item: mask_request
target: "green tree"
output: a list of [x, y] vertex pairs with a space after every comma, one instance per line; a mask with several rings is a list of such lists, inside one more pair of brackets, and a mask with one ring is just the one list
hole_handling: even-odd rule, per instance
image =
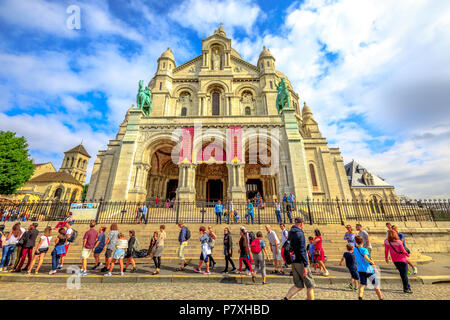
[[14, 132], [7, 131], [0, 131], [0, 194], [14, 194], [23, 184], [29, 180], [32, 175], [34, 170], [34, 166], [32, 161], [29, 157], [28, 150], [28, 145], [24, 137], [16, 137]]
[[81, 198], [82, 202], [84, 202], [86, 198], [87, 192], [89, 185], [90, 184], [86, 184], [86, 186], [85, 184], [82, 191]]

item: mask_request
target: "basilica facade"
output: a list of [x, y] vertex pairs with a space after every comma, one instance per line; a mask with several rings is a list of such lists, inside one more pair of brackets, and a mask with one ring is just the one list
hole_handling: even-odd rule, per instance
[[[394, 188], [386, 183], [375, 185], [372, 180], [366, 178], [369, 184], [357, 191], [352, 190], [352, 177], [358, 171], [346, 168], [338, 148], [330, 148], [321, 133], [310, 108], [299, 103], [299, 97], [286, 76], [276, 69], [276, 61], [269, 50], [264, 47], [256, 65], [246, 62], [232, 46], [231, 39], [227, 38], [225, 31], [221, 25], [212, 35], [202, 40], [202, 54], [182, 65], [176, 65], [173, 53], [169, 47], [158, 59], [157, 70], [146, 89], [151, 90], [151, 108], [145, 112], [139, 105], [130, 107], [114, 140], [110, 140], [107, 149], [99, 151], [93, 169], [87, 195], [88, 200], [146, 201], [157, 197], [161, 199], [176, 198], [181, 201], [229, 199], [236, 201], [243, 201], [259, 192], [266, 201], [280, 200], [285, 193], [294, 193], [299, 201], [307, 199], [348, 199], [374, 197], [389, 199], [395, 197]], [[285, 97], [280, 101], [280, 92], [285, 92]]]

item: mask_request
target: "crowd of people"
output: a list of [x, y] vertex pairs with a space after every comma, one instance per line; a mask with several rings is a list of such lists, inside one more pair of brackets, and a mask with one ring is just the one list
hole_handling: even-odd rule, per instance
[[[226, 273], [249, 274], [256, 283], [256, 274], [261, 274], [262, 284], [267, 283], [266, 263], [273, 260], [273, 269], [270, 273], [283, 275], [289, 266], [295, 283], [284, 299], [289, 299], [306, 286], [308, 299], [314, 299], [314, 273], [324, 276], [330, 276], [325, 264], [327, 260], [322, 244], [323, 240], [320, 230], [314, 230], [314, 236], [309, 236], [307, 242], [303, 230], [303, 219], [296, 217], [290, 230], [283, 223], [279, 223], [280, 237], [270, 225], [265, 226], [266, 236], [260, 231], [255, 233], [242, 226], [237, 243], [238, 264], [233, 261], [234, 253], [233, 239], [229, 227], [224, 228], [223, 242], [219, 244], [219, 238], [212, 226], [199, 227], [200, 256], [198, 265], [192, 271], [208, 275], [217, 266], [213, 254], [214, 249], [219, 246], [225, 259], [225, 267], [221, 272]], [[37, 263], [34, 273], [38, 274], [44, 259], [53, 242], [51, 254], [52, 259], [50, 275], [54, 274], [63, 267], [64, 261], [71, 245], [77, 237], [77, 233], [72, 226], [74, 222], [70, 217], [53, 228], [47, 226], [39, 238], [38, 223], [32, 223], [26, 231], [18, 221], [9, 232], [5, 233], [4, 225], [0, 226], [2, 253], [0, 272], [19, 272], [26, 271], [29, 275]], [[96, 223], [93, 219], [83, 237], [81, 255], [81, 268], [80, 275], [87, 275], [88, 259], [92, 253], [96, 262], [92, 270], [99, 268], [107, 276], [111, 276], [116, 264], [119, 264], [119, 274], [123, 275], [131, 264], [131, 272], [136, 272], [135, 258], [151, 257], [155, 267], [154, 276], [160, 273], [166, 235], [165, 226], [161, 225], [159, 231], [154, 231], [147, 250], [142, 248], [134, 230], [128, 230], [128, 239], [114, 222], [106, 236], [107, 227], [96, 228]], [[339, 266], [345, 261], [350, 277], [349, 288], [358, 292], [359, 299], [363, 299], [364, 290], [369, 283], [373, 285], [378, 298], [383, 299], [375, 273], [377, 268], [372, 257], [372, 244], [368, 233], [360, 224], [356, 224], [356, 233], [351, 225], [347, 225], [344, 237], [345, 251], [340, 261]], [[417, 274], [417, 269], [408, 258], [411, 252], [406, 246], [405, 236], [393, 225], [386, 223], [387, 231], [384, 243], [386, 264], [392, 261], [399, 272], [405, 293], [412, 293], [408, 278], [409, 273]], [[183, 271], [188, 264], [184, 255], [185, 250], [191, 237], [191, 230], [179, 221], [178, 247], [177, 252], [181, 265], [175, 271]], [[100, 255], [104, 252], [105, 262], [101, 262]], [[23, 268], [26, 259], [28, 263]], [[413, 269], [410, 273], [408, 266]]]

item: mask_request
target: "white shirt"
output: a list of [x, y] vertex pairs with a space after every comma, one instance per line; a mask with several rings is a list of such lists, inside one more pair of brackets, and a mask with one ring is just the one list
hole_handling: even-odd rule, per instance
[[67, 229], [66, 232], [66, 236], [70, 237], [70, 236], [73, 232], [73, 231], [72, 227], [71, 227]]
[[281, 206], [279, 202], [275, 203], [274, 207], [275, 205], [275, 210], [277, 210], [281, 211]]
[[279, 239], [276, 234], [272, 229], [269, 233], [268, 231], [267, 237], [271, 245], [275, 245], [275, 243], [276, 243], [280, 244]]
[[285, 228], [283, 231], [282, 229], [281, 237], [281, 241], [283, 247], [284, 245], [284, 244], [286, 241], [288, 237], [288, 232]]
[[52, 239], [52, 236], [50, 236], [48, 237], [43, 235], [40, 239], [44, 241], [42, 242], [41, 246], [37, 249], [42, 249], [47, 248], [49, 247], [49, 243]]

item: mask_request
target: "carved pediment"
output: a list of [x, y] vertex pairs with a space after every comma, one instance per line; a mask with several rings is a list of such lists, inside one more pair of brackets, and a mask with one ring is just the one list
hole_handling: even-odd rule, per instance
[[201, 65], [202, 61], [202, 56], [199, 56], [181, 65], [174, 69], [173, 74], [175, 76], [181, 76], [179, 75], [188, 76], [192, 76], [197, 74], [200, 70]]

